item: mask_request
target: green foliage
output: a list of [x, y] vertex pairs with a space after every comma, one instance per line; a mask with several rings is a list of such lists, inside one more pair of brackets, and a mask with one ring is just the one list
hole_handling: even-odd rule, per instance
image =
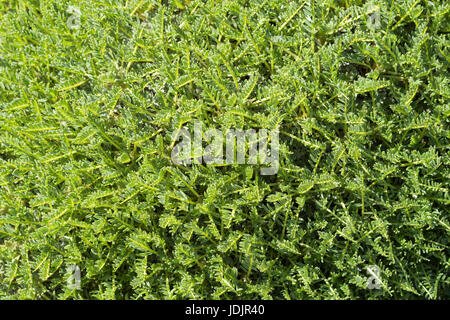
[[[0, 13], [0, 299], [382, 299], [449, 299], [449, 126], [449, 3], [445, 1], [281, 1], [277, 0], [175, 1], [17, 1], [1, 0]], [[193, 121], [202, 121], [207, 128], [280, 128], [280, 169], [276, 176], [260, 176], [258, 168], [244, 165], [207, 166], [203, 165], [177, 166], [171, 161], [172, 133], [184, 126], [192, 128]], [[381, 271], [382, 289], [367, 290], [367, 266], [377, 265]], [[82, 276], [81, 290], [68, 288], [67, 265], [79, 265]], [[80, 7], [80, 29], [68, 28], [68, 5]], [[368, 23], [373, 13], [379, 13], [380, 25]]]

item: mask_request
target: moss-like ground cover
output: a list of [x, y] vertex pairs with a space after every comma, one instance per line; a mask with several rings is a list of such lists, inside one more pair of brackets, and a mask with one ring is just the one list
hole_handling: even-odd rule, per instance
[[[247, 0], [221, 1], [112, 1], [0, 0], [0, 299], [449, 299], [449, 72], [449, 1], [394, 1], [323, 0], [315, 1]], [[194, 121], [201, 121], [205, 127], [280, 130], [280, 161], [277, 175], [262, 176], [256, 165], [175, 165], [171, 159], [172, 133], [183, 127], [192, 128]], [[81, 286], [69, 286], [72, 265], [81, 270]], [[379, 288], [368, 288], [369, 266], [377, 266], [380, 273], [372, 279]]]

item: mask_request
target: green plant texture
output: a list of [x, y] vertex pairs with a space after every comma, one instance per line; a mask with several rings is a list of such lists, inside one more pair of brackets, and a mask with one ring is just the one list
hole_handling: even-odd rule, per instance
[[[309, 1], [255, 0], [178, 0], [174, 1], [106, 0], [65, 1], [47, 0], [0, 0], [0, 299], [450, 299], [449, 256], [449, 110], [449, 2], [417, 0], [395, 1], [325, 0]], [[175, 165], [171, 159], [172, 133], [183, 127], [192, 128], [195, 121], [216, 129], [280, 129], [279, 171], [275, 175], [261, 176], [258, 166], [233, 164], [215, 165]], [[68, 286], [71, 275], [67, 267], [75, 265], [81, 270], [81, 287]], [[378, 266], [377, 289], [368, 289], [369, 266]]]

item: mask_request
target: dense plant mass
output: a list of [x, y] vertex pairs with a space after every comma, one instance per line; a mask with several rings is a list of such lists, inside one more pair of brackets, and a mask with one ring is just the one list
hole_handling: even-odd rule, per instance
[[[449, 299], [449, 290], [449, 102], [449, 1], [395, 1], [322, 0], [316, 1], [238, 0], [113, 1], [1, 0], [0, 13], [0, 299]], [[205, 127], [280, 130], [280, 163], [277, 175], [261, 176], [257, 165], [175, 165], [171, 159], [172, 133], [183, 127], [192, 128], [194, 121], [201, 121]], [[379, 289], [367, 288], [369, 266], [379, 267]], [[81, 272], [81, 287], [68, 286], [72, 276], [70, 266], [78, 266]]]

